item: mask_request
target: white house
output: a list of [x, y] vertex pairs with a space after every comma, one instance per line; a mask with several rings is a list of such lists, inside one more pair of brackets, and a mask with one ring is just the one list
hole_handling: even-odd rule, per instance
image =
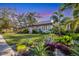
[[33, 25], [29, 25], [28, 28], [30, 33], [32, 33], [33, 28], [34, 29], [38, 31], [42, 30], [40, 31], [44, 32], [48, 32], [51, 28], [52, 30], [53, 25], [52, 27], [52, 22], [50, 21], [42, 21]]

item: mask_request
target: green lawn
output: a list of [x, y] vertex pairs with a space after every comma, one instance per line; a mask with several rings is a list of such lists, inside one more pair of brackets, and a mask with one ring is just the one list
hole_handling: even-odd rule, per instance
[[27, 42], [26, 43], [29, 41], [31, 41], [38, 40], [44, 37], [46, 35], [36, 34], [15, 34], [11, 33], [13, 34], [3, 34], [4, 39], [6, 40], [8, 44], [12, 45], [13, 44], [17, 44], [15, 43], [20, 44]]

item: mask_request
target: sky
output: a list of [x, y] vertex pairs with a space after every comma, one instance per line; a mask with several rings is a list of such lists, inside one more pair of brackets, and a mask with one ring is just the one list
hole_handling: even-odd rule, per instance
[[[19, 13], [27, 12], [25, 13], [30, 12], [36, 12], [40, 14], [40, 15], [44, 17], [38, 20], [42, 21], [46, 21], [50, 20], [50, 16], [54, 14], [52, 13], [56, 11], [60, 8], [61, 4], [62, 3], [0, 3], [0, 8], [8, 7], [9, 8], [14, 8], [18, 11], [16, 12]], [[67, 9], [69, 10], [67, 10], [64, 12], [63, 13], [65, 16], [70, 17], [72, 16], [71, 11], [72, 10]]]

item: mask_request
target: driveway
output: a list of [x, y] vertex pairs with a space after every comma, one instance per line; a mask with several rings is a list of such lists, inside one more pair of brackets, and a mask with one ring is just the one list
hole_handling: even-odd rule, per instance
[[6, 43], [5, 38], [4, 40], [2, 35], [0, 35], [0, 56], [15, 56], [15, 51], [13, 51], [11, 47]]

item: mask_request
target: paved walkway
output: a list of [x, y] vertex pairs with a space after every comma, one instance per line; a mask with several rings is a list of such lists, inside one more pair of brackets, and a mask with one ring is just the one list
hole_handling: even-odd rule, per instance
[[0, 36], [0, 56], [15, 56], [15, 52], [11, 49], [13, 48], [10, 48], [10, 47], [3, 38], [1, 34]]

